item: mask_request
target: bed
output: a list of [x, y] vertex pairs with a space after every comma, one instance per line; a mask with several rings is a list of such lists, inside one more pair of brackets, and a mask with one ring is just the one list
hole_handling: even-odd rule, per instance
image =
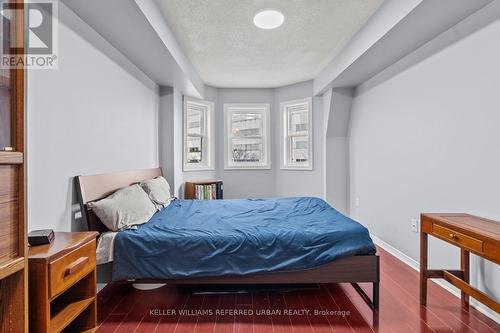
[[[156, 213], [149, 222], [133, 230], [121, 231], [114, 235], [113, 280], [122, 281], [180, 284], [266, 284], [351, 283], [372, 308], [378, 309], [379, 297], [379, 258], [366, 228], [339, 213], [322, 200], [317, 198], [301, 197], [251, 200], [227, 200], [205, 201], [176, 199], [166, 208]], [[104, 235], [109, 235], [105, 227], [87, 206], [89, 202], [101, 199], [119, 189], [135, 183], [163, 175], [160, 168], [98, 175], [76, 177], [77, 193], [83, 216], [90, 230], [98, 231]], [[373, 291], [371, 300], [358, 284], [364, 282], [372, 283]]]

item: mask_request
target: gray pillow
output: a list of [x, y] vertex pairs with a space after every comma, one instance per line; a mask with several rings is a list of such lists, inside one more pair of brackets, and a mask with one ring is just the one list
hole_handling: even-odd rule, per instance
[[147, 194], [158, 210], [168, 206], [171, 202], [171, 198], [170, 187], [167, 181], [164, 177], [161, 176], [156, 178], [144, 181], [143, 180], [140, 184], [143, 189]]
[[117, 231], [129, 228], [133, 226], [145, 223], [149, 221], [156, 211], [155, 205], [151, 201], [148, 196], [138, 184], [135, 184], [117, 191], [104, 199], [94, 202], [89, 203], [88, 205], [106, 227], [112, 231]]

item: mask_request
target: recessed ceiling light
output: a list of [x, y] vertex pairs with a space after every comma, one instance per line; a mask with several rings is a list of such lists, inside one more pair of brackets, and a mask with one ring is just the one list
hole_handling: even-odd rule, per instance
[[255, 16], [253, 21], [256, 26], [262, 29], [274, 29], [282, 25], [284, 21], [284, 15], [280, 11], [272, 9], [266, 9], [258, 12]]

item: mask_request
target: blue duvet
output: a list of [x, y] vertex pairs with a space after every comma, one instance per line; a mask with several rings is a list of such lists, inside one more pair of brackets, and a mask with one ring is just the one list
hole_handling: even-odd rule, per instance
[[149, 222], [133, 230], [119, 232], [115, 238], [114, 251], [113, 280], [135, 279], [162, 279], [232, 275], [243, 275], [261, 272], [302, 270], [317, 267], [343, 257], [375, 253], [375, 247], [366, 228], [341, 214], [321, 199], [308, 197], [255, 200], [217, 200], [209, 201], [187, 200], [174, 200], [168, 207], [154, 215]]

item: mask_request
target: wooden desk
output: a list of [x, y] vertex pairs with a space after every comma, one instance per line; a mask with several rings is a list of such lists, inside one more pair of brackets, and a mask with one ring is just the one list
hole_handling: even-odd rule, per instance
[[97, 232], [56, 232], [54, 241], [50, 244], [30, 247], [29, 252], [29, 314], [30, 332], [59, 332], [66, 330], [81, 332], [91, 331], [97, 326], [96, 303], [96, 242]]
[[[463, 306], [469, 306], [469, 296], [473, 297], [500, 314], [500, 304], [469, 284], [469, 276], [470, 272], [469, 259], [471, 253], [496, 263], [500, 265], [500, 223], [495, 221], [490, 220], [466, 214], [421, 214], [421, 221], [420, 246], [420, 303], [425, 306], [427, 297], [427, 278], [442, 278], [461, 290], [461, 300]], [[460, 270], [428, 270], [428, 234], [459, 247], [461, 251]]]

